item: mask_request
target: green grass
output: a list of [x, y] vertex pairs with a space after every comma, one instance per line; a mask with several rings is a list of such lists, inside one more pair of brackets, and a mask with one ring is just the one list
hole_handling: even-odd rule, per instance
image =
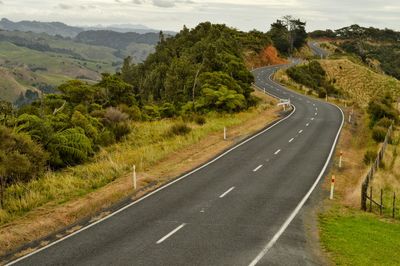
[[359, 211], [346, 209], [337, 206], [320, 217], [321, 242], [324, 247], [329, 253], [335, 264], [340, 265], [400, 265], [399, 246], [400, 248], [400, 223], [387, 220], [378, 219], [373, 215]]

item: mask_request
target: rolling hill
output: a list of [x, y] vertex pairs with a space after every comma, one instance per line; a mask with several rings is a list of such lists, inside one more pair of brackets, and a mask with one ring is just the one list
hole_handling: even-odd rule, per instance
[[[102, 72], [108, 72], [113, 73], [120, 67], [124, 58], [130, 55], [135, 63], [142, 62], [150, 53], [154, 51], [154, 47], [157, 42], [154, 37], [152, 41], [136, 43], [134, 39], [130, 39], [125, 37], [123, 45], [118, 48], [107, 47], [108, 44], [106, 36], [102, 33], [98, 33], [102, 38], [97, 37], [97, 32], [91, 32], [91, 35], [96, 42], [92, 44], [77, 41], [73, 39], [60, 36], [53, 36], [43, 33], [11, 31], [0, 30], [0, 98], [13, 102], [15, 101], [28, 90], [39, 92], [42, 91], [50, 91], [63, 82], [70, 79], [81, 79], [89, 81], [98, 81]], [[135, 35], [136, 38], [140, 38], [140, 34]], [[153, 33], [155, 37], [159, 35]], [[113, 34], [109, 35], [117, 38]]]

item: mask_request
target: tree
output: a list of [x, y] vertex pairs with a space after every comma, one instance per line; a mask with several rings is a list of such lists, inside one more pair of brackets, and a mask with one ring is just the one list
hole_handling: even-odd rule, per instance
[[44, 172], [46, 160], [48, 159], [48, 155], [39, 145], [32, 141], [28, 135], [16, 133], [10, 129], [0, 125], [0, 140], [1, 138], [0, 147], [0, 207], [4, 208], [4, 195], [6, 187], [17, 182], [25, 182], [38, 177]]
[[13, 107], [11, 103], [7, 101], [1, 100], [0, 101], [0, 117], [3, 124], [4, 125], [6, 124], [8, 117], [12, 115], [13, 111]]
[[105, 73], [102, 74], [102, 79], [95, 87], [102, 89], [105, 93], [104, 106], [116, 106], [122, 103], [129, 105], [135, 104], [136, 102], [134, 93], [133, 86], [125, 82], [119, 77], [116, 75], [112, 75]]
[[53, 168], [57, 168], [76, 165], [85, 161], [93, 153], [91, 140], [84, 134], [84, 129], [77, 127], [73, 128], [70, 128], [60, 132], [54, 134], [46, 146], [46, 148], [51, 154], [50, 163]]
[[307, 22], [303, 22], [299, 19], [296, 19], [289, 15], [285, 15], [281, 20], [277, 20], [275, 23], [271, 24], [271, 28], [269, 32], [276, 48], [283, 54], [291, 54], [295, 48], [298, 49], [302, 47], [306, 43], [307, 35], [305, 28]]

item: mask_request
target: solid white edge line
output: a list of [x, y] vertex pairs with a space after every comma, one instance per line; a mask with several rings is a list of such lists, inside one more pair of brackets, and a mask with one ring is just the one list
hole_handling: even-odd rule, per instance
[[282, 149], [278, 149], [274, 154], [276, 155], [279, 154], [279, 153], [281, 150]]
[[[44, 250], [77, 234], [83, 231], [88, 229], [97, 224], [104, 221], [138, 203], [158, 192], [189, 176], [213, 163], [224, 156], [229, 153], [248, 142], [270, 130], [279, 124], [291, 117], [296, 111], [296, 106], [292, 105], [293, 109], [291, 113], [287, 116], [277, 121], [265, 129], [256, 134], [233, 147], [223, 153], [212, 160], [184, 175], [164, 185], [142, 197], [103, 218], [96, 221], [70, 234], [51, 243], [13, 261], [9, 262], [6, 266], [12, 265]], [[279, 97], [267, 92], [271, 96], [279, 99]], [[260, 89], [256, 84], [252, 84], [259, 89]]]
[[224, 197], [234, 189], [236, 188], [234, 186], [232, 187], [219, 196], [219, 198], [223, 198]]
[[260, 165], [254, 169], [253, 172], [254, 172], [258, 171], [262, 166], [263, 168], [263, 165]]
[[291, 138], [289, 141], [290, 144], [294, 139], [295, 138]]
[[344, 123], [344, 115], [342, 110], [336, 105], [329, 103], [339, 109], [342, 115], [342, 120], [341, 125], [338, 131], [334, 141], [331, 149], [324, 166], [321, 171], [319, 175], [310, 189], [307, 193], [299, 203], [294, 210], [290, 215], [285, 221], [278, 231], [263, 249], [249, 265], [250, 266], [255, 266], [265, 255], [272, 247], [276, 243], [279, 238], [284, 232], [295, 217], [303, 206], [314, 190], [318, 184], [328, 166], [334, 151]]
[[181, 229], [187, 224], [184, 223], [182, 224], [173, 230], [162, 238], [156, 242], [156, 244], [160, 244], [161, 243], [167, 239]]

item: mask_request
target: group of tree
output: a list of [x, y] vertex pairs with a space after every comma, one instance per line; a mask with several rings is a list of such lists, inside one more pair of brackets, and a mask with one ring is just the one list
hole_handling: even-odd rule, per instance
[[309, 36], [313, 38], [328, 38], [335, 41], [335, 45], [339, 46], [338, 52], [342, 51], [359, 57], [362, 61], [368, 65], [374, 61], [378, 61], [380, 69], [384, 71], [386, 74], [391, 75], [400, 80], [400, 58], [398, 55], [400, 52], [400, 32], [385, 28], [386, 29], [380, 29], [372, 27], [363, 27], [356, 24], [346, 27], [344, 27], [334, 31], [330, 30], [319, 30], [309, 33]]
[[335, 30], [334, 31], [329, 29], [325, 30], [316, 30], [308, 34], [312, 38], [318, 38], [341, 39], [360, 39], [372, 41], [383, 41], [396, 42], [400, 40], [400, 32], [385, 28], [386, 29], [382, 29], [371, 27], [363, 27], [356, 24], [355, 24]]
[[335, 87], [330, 80], [328, 80], [326, 73], [318, 61], [314, 60], [307, 64], [301, 65], [293, 66], [287, 69], [287, 73], [289, 77], [298, 83], [303, 85], [311, 89], [317, 93], [320, 98], [324, 98], [327, 93], [331, 96], [335, 96], [339, 95], [339, 91]]
[[278, 19], [275, 23], [271, 24], [271, 28], [269, 34], [275, 46], [281, 54], [286, 55], [291, 55], [295, 49], [301, 48], [306, 42], [308, 36], [306, 30], [305, 31], [306, 22], [301, 21], [300, 19], [296, 19], [289, 15], [282, 18], [283, 19]]

